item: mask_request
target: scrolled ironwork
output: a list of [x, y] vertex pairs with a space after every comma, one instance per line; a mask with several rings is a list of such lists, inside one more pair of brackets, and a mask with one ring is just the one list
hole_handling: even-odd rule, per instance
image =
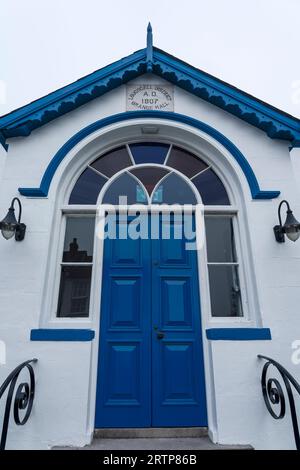
[[[14, 420], [17, 425], [24, 425], [28, 420], [31, 413], [35, 392], [35, 376], [32, 364], [37, 362], [37, 359], [32, 359], [22, 363], [11, 372], [0, 388], [0, 401], [6, 390], [8, 390], [7, 394], [4, 415], [1, 435], [0, 446], [0, 450], [4, 450], [5, 448], [12, 404], [13, 404], [13, 412]], [[22, 370], [27, 369], [29, 373], [29, 383], [25, 382], [20, 383], [15, 391], [18, 378]], [[20, 416], [20, 411], [25, 412], [23, 417]]]
[[[267, 373], [270, 366], [274, 366], [280, 374], [284, 383], [287, 395], [290, 409], [294, 435], [297, 450], [300, 450], [300, 439], [299, 428], [294, 397], [293, 392], [293, 388], [300, 396], [300, 385], [290, 373], [279, 363], [271, 358], [262, 355], [258, 355], [258, 358], [266, 360], [262, 371], [261, 382], [263, 397], [267, 408], [269, 412], [274, 419], [283, 419], [286, 414], [286, 400], [283, 388], [277, 378], [267, 378]], [[278, 405], [280, 409], [276, 412], [274, 409], [274, 405]]]

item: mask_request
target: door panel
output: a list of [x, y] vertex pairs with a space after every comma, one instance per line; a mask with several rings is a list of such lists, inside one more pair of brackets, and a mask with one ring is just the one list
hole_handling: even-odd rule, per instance
[[[154, 261], [152, 271], [152, 316], [154, 328], [152, 332], [152, 426], [158, 427], [169, 426], [207, 426], [202, 343], [202, 335], [200, 321], [200, 313], [199, 290], [197, 260], [197, 251], [186, 250], [186, 239], [183, 233], [182, 239], [175, 239], [178, 228], [178, 224], [174, 218], [169, 221], [162, 220], [162, 225], [167, 224], [170, 235], [170, 240], [152, 240], [152, 257]], [[158, 338], [157, 331], [164, 334], [163, 338]]]
[[174, 233], [170, 227], [171, 232], [170, 235], [171, 239], [164, 239], [160, 240], [159, 255], [160, 266], [173, 267], [177, 266], [184, 267], [188, 267], [188, 253], [185, 249], [184, 245], [182, 242], [182, 240], [174, 239]]
[[[139, 375], [140, 361], [139, 359], [141, 354], [140, 347], [140, 342], [124, 342], [123, 344], [120, 342], [108, 342], [107, 359], [110, 369], [108, 376], [108, 381], [106, 390], [105, 405], [116, 405], [121, 406], [125, 404], [128, 405], [141, 405], [140, 388]], [[131, 373], [127, 374], [130, 369]]]
[[[109, 301], [109, 329], [112, 330], [128, 328], [133, 329], [140, 329], [140, 319], [142, 300], [142, 280], [140, 276], [135, 276], [125, 277], [120, 275], [111, 277]], [[126, 309], [124, 309], [124, 305], [126, 305]]]
[[[167, 340], [161, 344], [161, 351], [160, 355], [162, 360], [162, 381], [163, 383], [161, 388], [163, 392], [162, 401], [162, 405], [173, 405], [196, 404], [194, 397], [196, 396], [194, 373], [192, 365], [194, 360], [194, 346], [193, 342], [176, 342], [172, 341], [168, 342]], [[177, 380], [179, 376], [181, 380]]]
[[[99, 355], [95, 425], [96, 427], [151, 427], [151, 302], [150, 255], [151, 251], [150, 240], [126, 240], [118, 239], [105, 239], [103, 263], [103, 271]], [[117, 225], [117, 236], [119, 233], [119, 219]]]
[[197, 252], [185, 250], [185, 239], [178, 239], [178, 225], [174, 218], [169, 222], [160, 218], [161, 233], [170, 233], [170, 238], [156, 240], [106, 239], [104, 250], [101, 319], [95, 427], [135, 427], [204, 426], [207, 425], [200, 315], [199, 290], [197, 268]]
[[141, 260], [142, 243], [136, 243], [136, 240], [126, 239], [118, 239], [117, 243], [111, 243], [111, 263], [112, 267], [142, 267]]
[[191, 329], [193, 326], [193, 319], [190, 294], [191, 290], [190, 282], [190, 278], [186, 276], [179, 277], [161, 276], [161, 327], [165, 329]]

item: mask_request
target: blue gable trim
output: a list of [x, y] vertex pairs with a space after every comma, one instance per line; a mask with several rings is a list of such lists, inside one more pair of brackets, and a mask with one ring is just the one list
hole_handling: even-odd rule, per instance
[[87, 329], [32, 329], [30, 333], [30, 340], [33, 341], [78, 341], [82, 342], [94, 340], [95, 333], [93, 330]]
[[0, 118], [0, 129], [4, 139], [20, 136], [27, 136], [35, 129], [111, 90], [149, 71], [159, 76], [189, 92], [223, 109], [267, 133], [268, 137], [286, 140], [292, 143], [300, 140], [300, 120], [283, 112], [240, 90], [152, 46], [152, 34], [149, 30], [148, 41], [148, 47], [136, 52], [77, 81], [14, 111]]
[[260, 340], [271, 340], [271, 332], [269, 328], [212, 328], [210, 329], [206, 329], [206, 333], [207, 339], [212, 340], [226, 340], [237, 341]]
[[95, 131], [109, 125], [117, 122], [139, 118], [157, 118], [184, 123], [203, 131], [214, 138], [219, 142], [230, 152], [242, 169], [248, 182], [251, 193], [253, 199], [269, 199], [278, 197], [281, 191], [265, 191], [261, 190], [255, 175], [250, 165], [247, 160], [237, 147], [226, 137], [218, 131], [210, 126], [196, 119], [178, 113], [159, 111], [132, 111], [118, 114], [99, 120], [83, 129], [69, 139], [58, 151], [49, 164], [43, 176], [39, 188], [19, 188], [20, 194], [29, 197], [47, 197], [51, 182], [56, 170], [63, 159], [67, 154], [76, 144]]
[[161, 50], [154, 48], [154, 59], [153, 72], [165, 79], [211, 103], [221, 108], [264, 131], [271, 138], [286, 140], [293, 142], [300, 136], [300, 120], [242, 91], [237, 88], [183, 62]]
[[92, 73], [64, 87], [18, 109], [0, 118], [0, 129], [5, 139], [21, 136], [28, 136], [35, 129], [65, 114], [119, 86], [147, 72], [146, 71], [146, 61], [145, 48]]

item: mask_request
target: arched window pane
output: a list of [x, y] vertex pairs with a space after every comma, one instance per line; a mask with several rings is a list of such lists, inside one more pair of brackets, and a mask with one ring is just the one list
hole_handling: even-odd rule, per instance
[[200, 159], [189, 152], [186, 151], [177, 147], [173, 147], [167, 161], [167, 165], [178, 170], [179, 171], [190, 178], [191, 178], [201, 171], [205, 169], [208, 165]]
[[174, 173], [170, 173], [162, 182], [155, 191], [152, 196], [152, 204], [159, 204], [163, 203], [168, 204], [197, 204], [197, 200], [193, 191], [187, 183], [180, 177]]
[[127, 200], [121, 202], [121, 204], [148, 204], [147, 196], [144, 190], [134, 177], [127, 173], [124, 173], [115, 180], [107, 190], [104, 196], [103, 201], [104, 204], [108, 204], [119, 205], [120, 201], [120, 196], [126, 196]]
[[159, 164], [163, 164], [167, 155], [170, 146], [169, 144], [153, 143], [137, 143], [135, 144], [131, 144], [130, 147], [131, 152], [136, 164], [153, 163]]
[[121, 170], [130, 166], [132, 166], [132, 162], [130, 158], [126, 147], [121, 147], [107, 153], [96, 160], [90, 166], [94, 168], [106, 176], [110, 177], [112, 176]]
[[135, 175], [141, 182], [145, 187], [150, 195], [151, 195], [153, 190], [156, 185], [169, 171], [163, 168], [157, 167], [149, 167], [139, 168], [139, 167], [132, 170], [131, 169], [131, 173]]
[[197, 188], [201, 196], [204, 205], [231, 205], [225, 188], [223, 184], [219, 178], [212, 169], [208, 169], [199, 175], [195, 177], [192, 181]]
[[69, 204], [89, 204], [93, 205], [97, 203], [98, 196], [107, 179], [98, 174], [94, 171], [89, 168], [87, 168], [80, 176], [75, 184], [70, 196], [69, 200]]
[[[184, 203], [192, 201], [195, 203], [195, 195], [192, 196], [192, 189], [185, 189], [184, 181], [177, 177], [173, 176], [157, 188], [153, 196], [152, 193], [158, 182], [171, 172], [164, 167], [165, 160], [167, 165], [172, 167], [189, 178], [197, 188], [205, 205], [229, 205], [230, 203], [225, 187], [214, 171], [203, 161], [196, 156], [185, 150], [175, 146], [170, 148], [169, 144], [153, 142], [141, 142], [128, 145], [130, 149], [126, 146], [118, 147], [95, 160], [81, 175], [75, 185], [70, 197], [69, 204], [96, 204], [99, 193], [106, 181], [117, 172], [124, 170], [127, 176], [119, 181], [125, 185], [114, 190], [116, 195], [128, 195], [128, 204], [135, 203], [147, 203], [147, 196], [144, 192], [144, 187], [152, 199], [152, 203]], [[135, 188], [132, 182], [130, 191], [128, 184], [130, 174], [134, 175], [141, 183], [137, 183]], [[155, 162], [157, 166], [142, 166], [144, 163]], [[133, 166], [131, 152], [137, 165], [129, 170], [125, 169]], [[174, 188], [169, 187], [170, 182], [175, 179]], [[180, 179], [180, 196], [176, 186]], [[110, 188], [108, 195], [112, 192]], [[164, 195], [168, 191], [168, 196]], [[169, 155], [166, 160], [169, 151]]]

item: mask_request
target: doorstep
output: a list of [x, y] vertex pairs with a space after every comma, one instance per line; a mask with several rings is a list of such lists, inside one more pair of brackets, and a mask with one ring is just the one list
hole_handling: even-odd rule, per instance
[[156, 428], [103, 428], [95, 429], [94, 434], [94, 438], [120, 439], [139, 438], [198, 438], [208, 436], [208, 431], [207, 427], [183, 427], [161, 428]]
[[253, 450], [252, 446], [240, 445], [223, 445], [215, 444], [206, 436], [197, 438], [193, 437], [183, 438], [121, 438], [117, 439], [99, 438], [95, 438], [91, 444], [81, 448], [69, 447], [56, 447], [55, 450], [75, 450], [115, 451], [148, 450], [156, 450], [176, 451], [189, 450], [193, 451], [212, 450]]

